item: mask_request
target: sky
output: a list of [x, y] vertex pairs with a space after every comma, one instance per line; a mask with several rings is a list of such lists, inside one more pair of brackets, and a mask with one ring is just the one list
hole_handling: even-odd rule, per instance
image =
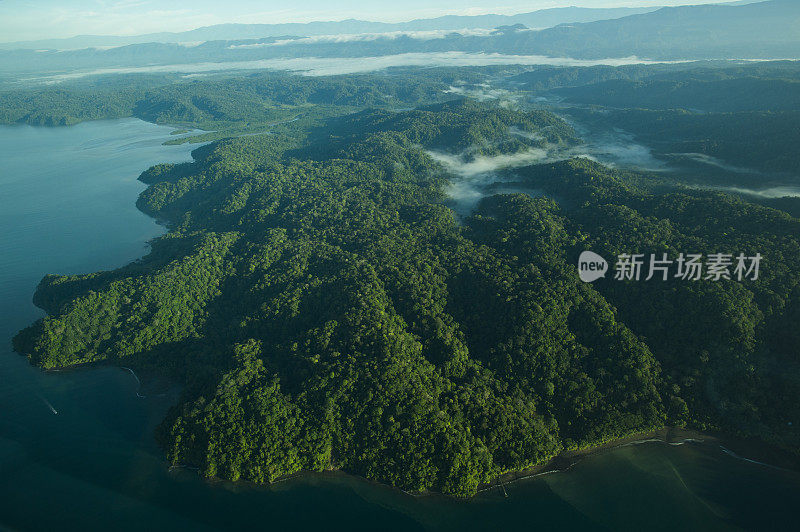
[[182, 31], [220, 23], [266, 23], [307, 22], [315, 20], [341, 20], [349, 18], [393, 22], [451, 14], [472, 15], [491, 13], [512, 14], [571, 5], [585, 7], [615, 7], [654, 6], [717, 3], [721, 0], [441, 0], [403, 0], [303, 0], [295, 3], [282, 0], [123, 0], [0, 0], [0, 42], [70, 37], [77, 35], [133, 35], [164, 31]]

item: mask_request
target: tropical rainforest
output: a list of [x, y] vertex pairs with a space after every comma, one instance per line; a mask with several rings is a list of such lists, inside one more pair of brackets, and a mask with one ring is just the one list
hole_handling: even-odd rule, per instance
[[[126, 90], [90, 83], [6, 94], [0, 105], [1, 121], [59, 125], [90, 119], [127, 116], [208, 130], [187, 140], [208, 141], [193, 152], [194, 162], [156, 165], [143, 173], [138, 208], [170, 227], [145, 257], [118, 270], [43, 279], [33, 299], [48, 315], [14, 337], [14, 348], [45, 370], [89, 363], [110, 363], [161, 372], [184, 384], [182, 396], [156, 432], [171, 464], [196, 466], [203, 476], [268, 483], [299, 471], [339, 469], [412, 491], [437, 491], [467, 497], [496, 476], [543, 463], [559, 454], [670, 425], [758, 438], [795, 453], [800, 451], [800, 353], [800, 219], [790, 213], [723, 192], [689, 186], [673, 176], [611, 166], [576, 154], [583, 142], [575, 117], [612, 123], [645, 137], [661, 133], [736, 164], [743, 146], [754, 146], [752, 159], [759, 168], [796, 173], [796, 67], [777, 64], [743, 69], [601, 68], [591, 69], [421, 69], [375, 75], [314, 77], [262, 74], [185, 81], [153, 76], [120, 81]], [[756, 280], [579, 281], [576, 257], [586, 249], [611, 258], [623, 253], [742, 253], [764, 257]], [[541, 158], [493, 172], [494, 179], [513, 184], [520, 191], [484, 195], [468, 214], [455, 214], [452, 187], [464, 178], [457, 166], [517, 160], [539, 153]], [[486, 96], [484, 81], [503, 75], [522, 93], [554, 95], [585, 106], [566, 111]], [[711, 84], [721, 96], [706, 103], [714, 109], [683, 109]], [[743, 93], [759, 92], [778, 102], [762, 108], [747, 104]], [[671, 94], [670, 104], [655, 109], [653, 92]], [[622, 98], [631, 101], [627, 110], [608, 110]], [[474, 97], [455, 95], [453, 87], [470, 87]], [[744, 124], [750, 127], [750, 138], [731, 132]], [[701, 145], [703, 138], [720, 137], [716, 146]]]

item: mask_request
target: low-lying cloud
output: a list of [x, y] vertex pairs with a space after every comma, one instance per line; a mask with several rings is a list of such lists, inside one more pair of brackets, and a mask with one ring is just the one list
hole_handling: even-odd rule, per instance
[[477, 36], [481, 37], [490, 35], [496, 30], [475, 28], [465, 29], [458, 30], [431, 30], [382, 32], [374, 33], [342, 34], [320, 35], [314, 36], [280, 39], [268, 42], [237, 44], [231, 45], [228, 49], [248, 49], [292, 45], [306, 45], [336, 43], [367, 42], [381, 40], [395, 40], [401, 38], [407, 38], [419, 40], [428, 40], [443, 39], [453, 35], [468, 36], [472, 37]]
[[696, 162], [710, 166], [713, 166], [729, 172], [745, 174], [759, 173], [758, 171], [732, 165], [714, 157], [700, 153], [671, 153], [666, 155], [671, 157], [687, 159]]
[[518, 93], [499, 88], [492, 88], [489, 84], [484, 83], [472, 85], [460, 84], [453, 85], [443, 92], [471, 98], [481, 102], [490, 101], [497, 101], [502, 106], [511, 106], [519, 102], [522, 96]]
[[729, 186], [731, 187], [714, 187], [714, 189], [726, 192], [749, 195], [767, 199], [773, 199], [787, 197], [800, 197], [800, 186], [780, 186], [763, 189], [757, 189]]
[[509, 130], [510, 134], [524, 138], [530, 140], [537, 141], [541, 141], [545, 139], [540, 133], [521, 130], [515, 127], [511, 127]]
[[53, 83], [91, 76], [122, 74], [149, 73], [182, 73], [189, 74], [245, 70], [280, 70], [296, 72], [311, 76], [339, 75], [382, 70], [391, 67], [413, 67], [518, 65], [573, 66], [595, 66], [600, 65], [617, 66], [635, 64], [654, 64], [659, 62], [640, 59], [635, 57], [590, 60], [534, 55], [513, 55], [493, 53], [472, 53], [451, 51], [445, 52], [407, 53], [381, 56], [332, 58], [326, 57], [304, 57], [222, 62], [205, 62], [195, 63], [106, 68], [29, 78], [20, 81], [32, 82]]
[[463, 156], [431, 151], [427, 152], [432, 158], [443, 165], [451, 172], [462, 177], [471, 177], [479, 175], [492, 173], [502, 169], [520, 167], [545, 161], [548, 157], [548, 150], [541, 148], [532, 148], [526, 151], [510, 154], [503, 154], [492, 156], [478, 156], [465, 161]]
[[570, 152], [572, 156], [584, 156], [611, 167], [618, 167], [649, 171], [665, 171], [667, 167], [665, 163], [655, 158], [650, 148], [633, 140], [629, 135], [620, 133], [605, 135], [592, 139]]
[[428, 151], [429, 156], [446, 168], [448, 172], [455, 175], [446, 188], [445, 192], [453, 202], [455, 211], [462, 216], [469, 215], [483, 197], [499, 193], [498, 189], [488, 190], [492, 186], [503, 181], [503, 177], [497, 173], [508, 169], [522, 167], [547, 161], [550, 157], [548, 150], [543, 148], [531, 148], [521, 152], [510, 154], [503, 154], [492, 156], [479, 156], [466, 159], [464, 155], [455, 155], [434, 151]]
[[[470, 157], [474, 150], [469, 150], [457, 155], [434, 151], [427, 152], [433, 159], [441, 164], [454, 176], [445, 191], [453, 202], [455, 211], [462, 216], [470, 214], [482, 198], [490, 195], [517, 191], [532, 194], [531, 190], [521, 188], [514, 181], [513, 173], [507, 173], [502, 171], [531, 165], [557, 162], [573, 158], [586, 158], [610, 167], [621, 167], [639, 170], [662, 171], [669, 169], [664, 163], [654, 158], [650, 148], [635, 142], [630, 134], [620, 131], [612, 131], [590, 138], [586, 142], [576, 145], [548, 144], [512, 154]], [[510, 134], [541, 142], [544, 137], [539, 133], [510, 128]], [[541, 195], [540, 191], [533, 191], [534, 195]]]

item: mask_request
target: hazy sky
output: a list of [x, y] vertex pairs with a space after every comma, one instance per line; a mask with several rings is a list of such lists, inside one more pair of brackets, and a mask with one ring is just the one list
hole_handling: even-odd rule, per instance
[[489, 13], [511, 14], [567, 5], [590, 7], [649, 6], [716, 3], [721, 0], [501, 0], [405, 0], [401, 2], [384, 0], [304, 0], [293, 2], [270, 0], [0, 0], [0, 42], [67, 37], [82, 34], [129, 35], [163, 31], [181, 31], [214, 24], [229, 22], [253, 23], [306, 22], [313, 20], [339, 20], [349, 18], [386, 21], [399, 21], [450, 14], [470, 15]]

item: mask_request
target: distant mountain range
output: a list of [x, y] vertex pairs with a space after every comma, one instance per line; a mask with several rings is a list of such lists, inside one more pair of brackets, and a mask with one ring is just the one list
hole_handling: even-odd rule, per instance
[[135, 36], [114, 36], [86, 35], [69, 38], [0, 43], [0, 50], [23, 49], [42, 49], [73, 50], [94, 47], [105, 47], [157, 42], [162, 43], [188, 43], [221, 40], [257, 39], [280, 36], [307, 36], [345, 34], [380, 33], [406, 31], [458, 30], [480, 28], [493, 28], [506, 25], [523, 24], [531, 28], [546, 28], [565, 23], [577, 23], [611, 19], [649, 12], [659, 8], [653, 7], [599, 9], [595, 8], [566, 7], [546, 9], [515, 15], [444, 16], [430, 19], [417, 19], [406, 22], [392, 23], [375, 22], [352, 19], [340, 21], [322, 21], [306, 23], [262, 24], [219, 24], [182, 32], [170, 32], [154, 33]]
[[[0, 50], [0, 72], [10, 77], [25, 72], [67, 72], [90, 69], [207, 63], [265, 61], [259, 68], [269, 67], [269, 60], [300, 58], [353, 58], [386, 56], [395, 54], [456, 52], [516, 55], [537, 55], [583, 59], [617, 58], [634, 56], [656, 60], [751, 59], [800, 58], [800, 0], [771, 0], [743, 5], [710, 5], [669, 7], [607, 20], [566, 23], [538, 31], [529, 28], [547, 16], [588, 15], [587, 11], [622, 12], [618, 10], [551, 10], [510, 17], [491, 15], [476, 17], [447, 17], [409, 22], [404, 34], [365, 31], [372, 23], [357, 21], [301, 25], [308, 31], [320, 31], [319, 35], [282, 35], [254, 39], [210, 40], [191, 46], [174, 43], [141, 43], [103, 50], [94, 48], [69, 51]], [[254, 25], [206, 28], [183, 33], [181, 38], [193, 39], [216, 32], [259, 32]], [[440, 29], [448, 25], [461, 27], [468, 18], [475, 28], [452, 32]], [[500, 21], [506, 23], [494, 30], [474, 29]], [[332, 26], [323, 31], [323, 24], [337, 25], [341, 32], [332, 38]], [[429, 28], [439, 27], [439, 34]]]
[[652, 12], [634, 15], [614, 20], [606, 20], [583, 24], [563, 25], [530, 35], [519, 46], [548, 55], [561, 55], [588, 58], [634, 55], [662, 59], [770, 58], [800, 58], [800, 0], [771, 0], [757, 3], [722, 5], [700, 5], [662, 8]]

